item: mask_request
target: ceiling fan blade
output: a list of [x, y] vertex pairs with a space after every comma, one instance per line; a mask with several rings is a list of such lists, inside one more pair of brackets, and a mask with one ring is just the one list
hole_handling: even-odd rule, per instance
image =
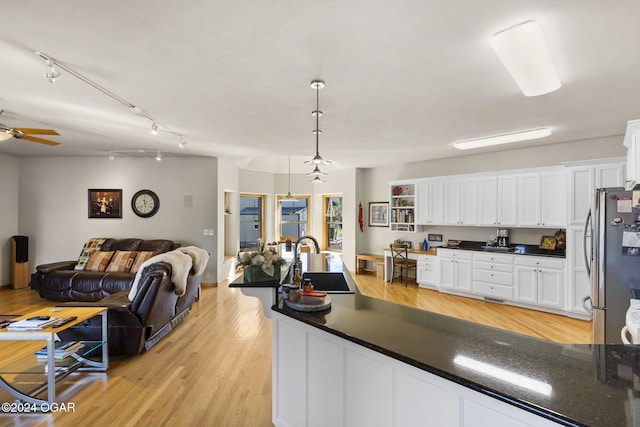
[[59, 133], [54, 130], [50, 129], [46, 129], [26, 128], [13, 128], [20, 131], [26, 134], [50, 135], [60, 135]]
[[52, 146], [56, 146], [60, 143], [44, 139], [27, 135], [24, 136], [19, 139], [35, 142], [44, 144]]

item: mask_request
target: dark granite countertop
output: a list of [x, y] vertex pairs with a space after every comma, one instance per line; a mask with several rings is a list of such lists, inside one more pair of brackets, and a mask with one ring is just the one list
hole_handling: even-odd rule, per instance
[[441, 249], [451, 249], [475, 251], [521, 255], [538, 256], [558, 258], [566, 258], [565, 249], [557, 249], [553, 250], [545, 249], [540, 249], [538, 245], [522, 244], [511, 244], [507, 250], [498, 250], [501, 249], [497, 247], [485, 248], [487, 242], [467, 241], [462, 241], [458, 248], [451, 248], [444, 246], [440, 246]]
[[[332, 295], [332, 307], [319, 313], [304, 313], [291, 310], [280, 301], [272, 309], [300, 321], [500, 400], [566, 425], [609, 426], [640, 425], [640, 414], [634, 408], [640, 405], [640, 392], [634, 389], [633, 379], [640, 375], [640, 347], [617, 345], [563, 345], [518, 334], [361, 295], [357, 289], [354, 294]], [[466, 367], [469, 361], [481, 366], [499, 371], [491, 375]], [[512, 384], [506, 380], [507, 372], [519, 375]], [[534, 380], [533, 385], [538, 391], [523, 387], [525, 380]]]

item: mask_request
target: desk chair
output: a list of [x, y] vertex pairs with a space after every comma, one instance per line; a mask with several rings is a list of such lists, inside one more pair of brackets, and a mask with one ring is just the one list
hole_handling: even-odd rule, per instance
[[[408, 280], [409, 270], [414, 269], [414, 275], [417, 271], [417, 262], [408, 258], [408, 246], [403, 244], [390, 244], [391, 254], [392, 268], [391, 281], [392, 284], [394, 279], [398, 277], [403, 278], [404, 276], [405, 286], [408, 286]], [[400, 275], [396, 277], [396, 268], [400, 268]]]

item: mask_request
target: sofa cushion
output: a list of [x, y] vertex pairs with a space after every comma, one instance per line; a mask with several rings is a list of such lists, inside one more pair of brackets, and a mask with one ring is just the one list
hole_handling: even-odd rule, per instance
[[110, 272], [129, 272], [137, 256], [138, 252], [134, 251], [116, 251], [105, 271]]
[[77, 263], [74, 269], [77, 270], [85, 270], [85, 267], [91, 256], [95, 251], [101, 250], [102, 247], [107, 239], [103, 238], [90, 238], [84, 245], [82, 249]]
[[113, 251], [106, 252], [104, 251], [94, 251], [91, 255], [88, 261], [85, 266], [85, 271], [105, 271], [107, 266], [108, 266], [114, 253]]
[[150, 251], [158, 253], [167, 252], [171, 250], [174, 245], [173, 241], [162, 239], [156, 239], [152, 240], [145, 240], [141, 242], [139, 246], [138, 251]]
[[135, 260], [132, 266], [131, 265], [130, 273], [136, 273], [144, 262], [156, 255], [157, 255], [158, 252], [148, 251], [140, 251], [142, 252], [138, 252]]
[[116, 250], [127, 251], [138, 251], [140, 245], [143, 240], [138, 238], [127, 238], [125, 239], [121, 239], [115, 240], [107, 247], [103, 247], [103, 250], [116, 251]]

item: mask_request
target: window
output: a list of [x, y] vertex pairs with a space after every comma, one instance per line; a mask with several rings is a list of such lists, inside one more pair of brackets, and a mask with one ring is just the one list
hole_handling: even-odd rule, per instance
[[324, 234], [324, 240], [327, 250], [342, 251], [342, 212], [343, 202], [342, 195], [323, 195], [324, 204], [323, 226]]
[[303, 236], [309, 234], [309, 216], [310, 196], [294, 196], [295, 200], [282, 200], [285, 196], [278, 196], [279, 237], [281, 241], [285, 240], [289, 238], [294, 241]]
[[260, 195], [240, 194], [239, 219], [240, 223], [239, 227], [240, 245], [240, 250], [250, 249], [258, 247], [258, 239], [265, 241], [264, 229], [264, 217], [265, 195]]

